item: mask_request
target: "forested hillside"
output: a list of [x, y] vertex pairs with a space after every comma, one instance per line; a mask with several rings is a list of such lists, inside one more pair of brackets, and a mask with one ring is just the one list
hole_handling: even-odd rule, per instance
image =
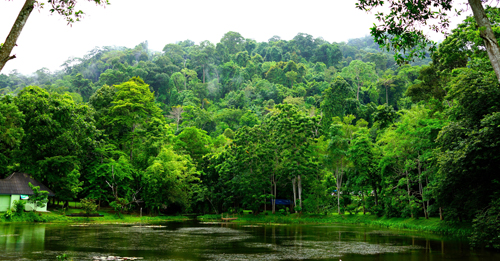
[[[246, 39], [237, 32], [227, 32], [218, 43], [185, 41], [165, 45], [161, 53], [150, 50], [146, 41], [132, 49], [115, 47], [95, 48], [82, 58], [71, 58], [63, 66], [64, 70], [54, 73], [42, 68], [29, 77], [15, 72], [0, 77], [0, 178], [16, 171], [31, 173], [55, 192], [57, 200], [94, 199], [122, 211], [144, 208], [151, 213], [175, 212], [219, 213], [223, 211], [239, 212], [243, 209], [278, 211], [273, 199], [290, 199], [293, 203], [291, 211], [316, 213], [366, 211], [380, 216], [425, 218], [436, 215], [449, 222], [475, 222], [474, 242], [499, 246], [500, 223], [497, 219], [500, 203], [498, 199], [500, 155], [500, 88], [473, 18], [469, 17], [442, 42], [430, 59], [398, 66], [391, 54], [381, 50], [371, 37], [350, 40], [346, 43], [333, 43], [301, 33], [288, 42], [275, 35], [267, 43]], [[487, 8], [496, 34], [500, 36], [500, 9]]]

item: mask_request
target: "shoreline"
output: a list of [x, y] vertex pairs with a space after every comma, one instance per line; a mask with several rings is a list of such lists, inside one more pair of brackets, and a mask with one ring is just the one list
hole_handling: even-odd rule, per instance
[[[460, 237], [469, 237], [472, 232], [472, 225], [468, 223], [457, 224], [444, 221], [440, 221], [436, 216], [428, 219], [422, 218], [396, 218], [378, 217], [374, 215], [352, 214], [346, 214], [342, 215], [334, 214], [327, 215], [297, 214], [283, 215], [279, 214], [271, 215], [256, 215], [249, 214], [247, 215], [239, 215], [238, 219], [230, 221], [230, 223], [275, 224], [301, 224], [305, 225], [322, 224], [361, 224], [376, 227], [433, 233], [438, 234]], [[217, 215], [205, 215], [197, 217], [199, 221], [210, 221], [221, 220], [213, 218]]]
[[[267, 224], [274, 225], [285, 224], [296, 225], [333, 224], [359, 224], [376, 227], [413, 231], [426, 232], [465, 238], [470, 236], [472, 232], [472, 225], [468, 223], [452, 223], [444, 221], [440, 221], [438, 217], [432, 217], [428, 219], [422, 218], [395, 218], [379, 217], [369, 214], [345, 214], [341, 215], [335, 214], [324, 215], [308, 214], [271, 214], [265, 215], [242, 214], [230, 216], [238, 218], [222, 222], [234, 223]], [[147, 215], [140, 217], [137, 213], [127, 214], [118, 214], [104, 210], [96, 212], [105, 216], [101, 217], [68, 217], [66, 214], [77, 213], [78, 209], [71, 209], [73, 210], [64, 212], [56, 210], [49, 212], [26, 212], [21, 216], [14, 216], [7, 220], [2, 213], [0, 216], [0, 224], [23, 223], [40, 223], [69, 224], [73, 223], [78, 224], [129, 224], [150, 223], [178, 221], [182, 222], [194, 219], [183, 215], [173, 216], [168, 216], [164, 215], [152, 216]], [[194, 217], [201, 222], [221, 222], [221, 218], [221, 215], [202, 215]]]

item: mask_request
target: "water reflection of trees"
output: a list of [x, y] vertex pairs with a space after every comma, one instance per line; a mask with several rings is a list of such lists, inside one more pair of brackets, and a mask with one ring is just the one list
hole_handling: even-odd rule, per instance
[[37, 251], [44, 250], [45, 240], [45, 229], [46, 225], [43, 224], [39, 225], [25, 225], [21, 226], [17, 225], [4, 225], [0, 226], [0, 250], [7, 252], [17, 252], [29, 250], [30, 251]]

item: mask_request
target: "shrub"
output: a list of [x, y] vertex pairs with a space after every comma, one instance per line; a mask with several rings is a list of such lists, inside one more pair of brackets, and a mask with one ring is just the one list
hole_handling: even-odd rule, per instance
[[22, 200], [15, 200], [14, 203], [15, 216], [23, 216], [24, 214], [25, 209], [26, 201]]
[[3, 214], [5, 215], [3, 215], [6, 220], [10, 220], [14, 215], [13, 211], [10, 209], [9, 209]]
[[34, 212], [29, 212], [25, 214], [24, 221], [31, 222], [47, 222], [47, 219], [42, 216], [42, 215], [38, 213], [38, 214]]
[[[113, 209], [121, 214], [122, 214], [123, 211], [127, 211], [127, 209], [129, 206], [130, 205], [128, 200], [123, 198], [117, 198], [116, 200], [110, 203], [110, 206], [114, 208]], [[120, 215], [119, 215], [120, 217], [122, 216]]]
[[95, 204], [95, 199], [81, 199], [80, 202], [83, 209], [86, 214], [89, 215], [95, 212], [97, 208], [97, 204]]
[[33, 192], [33, 195], [30, 196], [28, 200], [29, 203], [32, 203], [34, 208], [33, 211], [36, 211], [36, 208], [44, 208], [48, 201], [48, 197], [49, 193], [48, 191], [41, 191], [39, 186], [35, 186], [31, 184], [31, 182], [27, 185], [29, 185]]
[[71, 260], [69, 261], [74, 260], [68, 256], [68, 255], [64, 253], [61, 255], [56, 256], [56, 260], [58, 261], [69, 260]]
[[401, 212], [392, 204], [386, 204], [385, 209], [385, 213], [386, 217], [390, 218], [393, 217], [399, 217], [401, 216]]
[[478, 213], [473, 221], [473, 230], [472, 235], [470, 238], [472, 247], [478, 247], [483, 245], [488, 248], [500, 249], [500, 198], [497, 198], [490, 203], [487, 209]]
[[357, 209], [358, 207], [354, 204], [349, 204], [349, 205], [345, 207], [345, 211], [350, 213], [351, 214], [357, 214], [358, 210]]
[[384, 214], [384, 210], [382, 206], [380, 205], [375, 205], [373, 206], [372, 206], [370, 210], [371, 210], [370, 212], [378, 217], [382, 217]]

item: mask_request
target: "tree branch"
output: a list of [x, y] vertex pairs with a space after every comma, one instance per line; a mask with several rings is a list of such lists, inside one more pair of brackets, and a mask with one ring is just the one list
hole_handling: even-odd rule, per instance
[[19, 13], [17, 18], [13, 26], [3, 45], [0, 49], [0, 72], [7, 62], [17, 57], [14, 55], [10, 55], [14, 47], [26, 22], [34, 8], [36, 1], [34, 0], [27, 0]]

